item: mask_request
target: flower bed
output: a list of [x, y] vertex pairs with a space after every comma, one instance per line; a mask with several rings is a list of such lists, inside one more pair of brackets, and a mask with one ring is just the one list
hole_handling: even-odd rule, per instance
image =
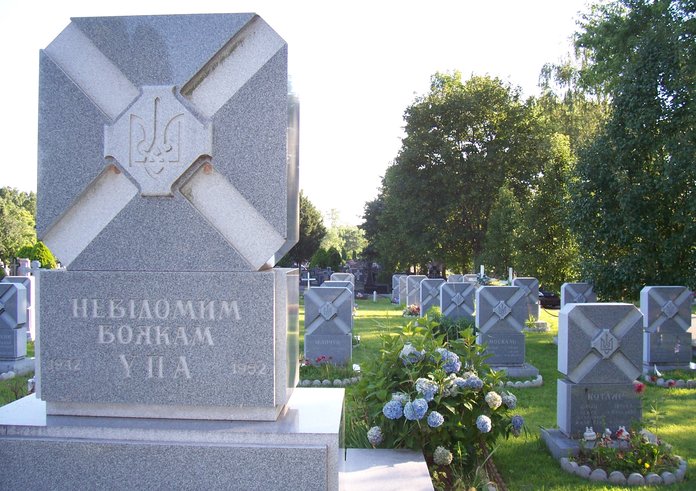
[[688, 379], [659, 377], [655, 375], [645, 374], [643, 377], [643, 379], [646, 383], [660, 387], [667, 388], [679, 388], [696, 389], [696, 379]]

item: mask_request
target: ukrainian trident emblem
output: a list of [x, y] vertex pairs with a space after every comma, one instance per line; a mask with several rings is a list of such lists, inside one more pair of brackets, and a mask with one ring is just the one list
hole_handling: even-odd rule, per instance
[[212, 140], [210, 127], [203, 124], [192, 114], [174, 94], [174, 87], [162, 86], [144, 86], [140, 97], [118, 118], [114, 124], [105, 128], [105, 156], [115, 158], [121, 166], [137, 183], [143, 196], [172, 196], [172, 184], [202, 155], [210, 155]]

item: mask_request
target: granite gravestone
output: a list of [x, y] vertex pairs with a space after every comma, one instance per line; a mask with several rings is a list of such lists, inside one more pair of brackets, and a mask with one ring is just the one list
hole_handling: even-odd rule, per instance
[[309, 290], [305, 294], [305, 331], [304, 346], [305, 358], [313, 363], [322, 358], [333, 364], [340, 365], [347, 365], [351, 363], [352, 351], [352, 327], [353, 295], [348, 287], [327, 287], [323, 286]]
[[404, 275], [399, 278], [399, 301], [401, 305], [407, 305], [408, 289], [407, 283], [408, 279], [408, 275]]
[[647, 286], [640, 291], [640, 309], [643, 315], [643, 369], [646, 371], [656, 366], [660, 369], [668, 370], [673, 369], [690, 369], [690, 364], [692, 357], [692, 337], [690, 332], [692, 292], [688, 288], [680, 286]]
[[528, 311], [527, 319], [532, 318], [536, 321], [539, 319], [539, 283], [537, 279], [532, 277], [520, 277], [513, 279], [512, 286], [517, 286], [521, 288], [525, 294], [526, 298], [527, 311]]
[[406, 299], [406, 306], [414, 305], [421, 307], [420, 306], [420, 282], [428, 277], [424, 275], [408, 275], [406, 285], [407, 286]]
[[354, 295], [354, 285], [352, 282], [348, 281], [329, 280], [322, 283], [321, 287], [343, 288], [347, 288], [350, 291], [351, 295]]
[[350, 282], [354, 287], [355, 285], [355, 277], [356, 276], [351, 273], [332, 273], [330, 277], [331, 282], [332, 281], [346, 281]]
[[443, 316], [447, 317], [453, 320], [463, 319], [474, 324], [475, 320], [475, 310], [474, 306], [476, 291], [477, 289], [475, 284], [468, 282], [448, 282], [440, 285], [440, 308]]
[[457, 283], [462, 282], [464, 282], [464, 275], [462, 274], [450, 274], [447, 278], [447, 282]]
[[478, 275], [474, 274], [467, 274], [463, 275], [463, 281], [467, 282], [476, 283], [478, 282]]
[[483, 286], [476, 291], [476, 312], [477, 344], [487, 345], [486, 353], [492, 355], [486, 362], [498, 369], [504, 369], [511, 377], [529, 377], [538, 375], [538, 370], [525, 362], [525, 339], [523, 331], [528, 314], [526, 293], [522, 288], [514, 286]]
[[559, 317], [558, 358], [558, 369], [566, 378], [557, 380], [557, 424], [563, 434], [574, 439], [581, 438], [586, 427], [592, 427], [599, 432], [606, 428], [616, 431], [619, 426], [629, 427], [633, 422], [641, 420], [641, 400], [634, 390], [632, 382], [641, 374], [642, 346], [642, 316], [639, 310], [631, 304], [611, 303], [588, 303], [584, 304], [568, 304], [561, 311]]
[[420, 317], [424, 316], [432, 307], [440, 307], [440, 286], [446, 281], [443, 279], [435, 279], [425, 278], [420, 283]]
[[593, 303], [597, 301], [597, 297], [593, 289], [593, 285], [589, 283], [564, 283], [561, 287], [561, 309], [568, 303]]
[[[294, 390], [298, 376], [298, 270], [271, 268], [298, 240], [298, 104], [287, 92], [287, 44], [256, 14], [215, 15], [77, 18], [40, 54], [39, 158], [37, 232], [68, 270], [42, 272], [39, 278], [37, 397], [21, 401], [0, 415], [0, 434], [11, 438], [0, 445], [0, 458], [24, 456], [73, 468], [77, 461], [90, 472], [60, 475], [59, 487], [100, 486], [99, 482], [169, 487], [255, 487], [260, 481], [270, 488], [337, 489], [338, 435], [343, 393], [327, 394], [311, 409], [312, 391]], [[46, 473], [25, 473], [19, 464], [3, 467], [3, 483], [15, 488], [40, 487]], [[40, 423], [28, 428], [20, 422], [30, 411]], [[166, 463], [196, 460], [195, 469]], [[222, 435], [219, 420], [229, 420]], [[145, 433], [140, 418], [149, 418]], [[305, 416], [315, 410], [321, 417]]]
[[34, 306], [35, 290], [35, 276], [6, 276], [1, 280], [4, 282], [14, 283], [23, 285], [26, 290], [27, 316], [26, 326], [27, 330], [27, 335], [33, 342], [36, 338], [35, 331], [35, 310]]
[[27, 319], [27, 291], [22, 284], [6, 282], [0, 282], [0, 373], [14, 370], [15, 363], [25, 358], [27, 345], [26, 325]]
[[399, 274], [394, 274], [392, 277], [392, 294], [391, 298], [393, 303], [400, 303], [400, 295], [399, 297], [400, 289], [400, 278], [404, 277], [407, 275]]

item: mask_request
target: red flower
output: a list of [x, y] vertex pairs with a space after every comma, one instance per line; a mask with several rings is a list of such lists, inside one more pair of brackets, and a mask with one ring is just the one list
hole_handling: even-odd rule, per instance
[[674, 380], [670, 380], [667, 382], [667, 386], [670, 387], [674, 387], [676, 385], [676, 381]]
[[642, 394], [645, 390], [646, 385], [640, 382], [636, 381], [633, 384], [634, 391], [638, 394]]

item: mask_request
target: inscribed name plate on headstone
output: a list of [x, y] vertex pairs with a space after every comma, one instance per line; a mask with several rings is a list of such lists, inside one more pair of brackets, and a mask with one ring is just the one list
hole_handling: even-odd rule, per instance
[[408, 275], [406, 284], [407, 285], [406, 300], [406, 304], [410, 306], [411, 305], [415, 305], [420, 306], [420, 282], [428, 277], [424, 275]]
[[408, 300], [407, 295], [408, 291], [408, 287], [407, 283], [408, 279], [408, 275], [404, 275], [399, 277], [399, 301], [401, 305], [406, 305]]
[[27, 338], [26, 333], [27, 311], [27, 295], [25, 287], [21, 284], [6, 282], [0, 282], [0, 360], [18, 360], [26, 357], [26, 350]]
[[[293, 130], [288, 131], [287, 45], [265, 22], [253, 14], [180, 16], [77, 18], [40, 54], [39, 162], [37, 232], [68, 270], [213, 271], [256, 271], [272, 265], [297, 241], [297, 161], [293, 153]], [[162, 255], [162, 244], [176, 245]]]
[[275, 269], [264, 272], [168, 272], [162, 273], [45, 271], [41, 277], [40, 336], [40, 397], [46, 401], [49, 414], [87, 414], [96, 415], [217, 419], [275, 419], [278, 410], [287, 400], [297, 378], [295, 358], [287, 355], [297, 351], [298, 322], [296, 314], [297, 305], [289, 304], [298, 289], [297, 270]]
[[435, 279], [425, 278], [420, 283], [420, 317], [424, 316], [432, 307], [439, 307], [440, 303], [440, 286], [445, 283], [445, 279]]
[[535, 320], [539, 320], [539, 283], [537, 279], [532, 277], [518, 277], [513, 280], [512, 286], [516, 286], [521, 288], [525, 294], [528, 314], [527, 318], [531, 317]]
[[593, 285], [589, 283], [564, 283], [561, 287], [561, 308], [570, 303], [593, 303], [597, 301], [597, 297], [593, 289]]
[[642, 289], [640, 296], [641, 301], [640, 306], [643, 317], [644, 336], [643, 359], [644, 365], [650, 366], [656, 364], [665, 367], [688, 368], [692, 358], [692, 352], [691, 348], [692, 336], [690, 331], [692, 293], [688, 288], [677, 286], [649, 286]]
[[568, 304], [559, 313], [558, 358], [558, 370], [574, 383], [613, 383], [632, 382], [641, 373], [642, 347], [642, 316], [639, 310], [631, 304], [617, 303], [593, 303], [589, 304]]
[[486, 353], [492, 355], [486, 362], [494, 366], [519, 365], [524, 364], [525, 354], [525, 344], [523, 331], [527, 314], [526, 296], [522, 288], [509, 286], [498, 287], [494, 286], [480, 287], [476, 292], [476, 311], [477, 343], [487, 345]]
[[476, 292], [476, 285], [469, 282], [462, 282], [452, 283], [448, 282], [440, 285], [440, 306], [442, 315], [452, 320], [463, 319], [473, 323], [475, 320], [475, 315], [474, 304]]
[[355, 283], [355, 277], [356, 276], [351, 273], [332, 273], [330, 277], [331, 282], [332, 281], [346, 281], [350, 282], [354, 287]]
[[305, 335], [304, 342], [305, 358], [312, 362], [322, 357], [333, 364], [347, 364], [351, 362], [352, 350], [352, 321], [353, 295], [347, 287], [321, 287], [305, 291]]

